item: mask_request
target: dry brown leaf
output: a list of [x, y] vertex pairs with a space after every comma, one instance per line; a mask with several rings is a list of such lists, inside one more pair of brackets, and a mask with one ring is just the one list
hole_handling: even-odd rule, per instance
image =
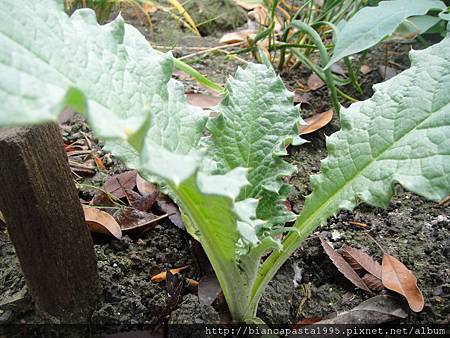
[[136, 177], [137, 173], [136, 169], [131, 171], [127, 171], [120, 174], [109, 177], [106, 181], [104, 185], [105, 190], [117, 198], [121, 198], [126, 197], [125, 189], [132, 190], [136, 184]]
[[85, 220], [87, 224], [90, 231], [103, 234], [112, 235], [118, 239], [121, 239], [122, 235], [122, 231], [120, 226], [114, 218], [109, 214], [105, 212], [95, 208], [91, 207], [83, 206]]
[[324, 81], [321, 80], [319, 76], [314, 73], [312, 73], [309, 77], [307, 81], [307, 85], [309, 89], [309, 90], [314, 91], [318, 89], [319, 89], [325, 85]]
[[332, 65], [331, 68], [330, 68], [333, 73], [343, 76], [346, 76], [347, 72], [338, 64], [336, 63]]
[[350, 281], [356, 286], [370, 293], [372, 292], [370, 290], [364, 282], [359, 276], [341, 255], [335, 251], [333, 247], [329, 244], [326, 241], [322, 236], [319, 236], [322, 246], [329, 257], [340, 272]]
[[382, 271], [381, 265], [365, 252], [347, 245], [344, 245], [339, 252], [344, 258], [352, 267], [354, 269], [358, 271], [363, 269], [365, 270], [377, 278], [381, 280], [381, 269]]
[[165, 196], [161, 194], [159, 194], [156, 201], [159, 208], [163, 212], [167, 214], [170, 220], [174, 225], [183, 230], [185, 230], [185, 228], [180, 212], [178, 208], [170, 199]]
[[332, 120], [333, 116], [333, 110], [331, 109], [322, 113], [316, 114], [313, 116], [304, 120], [305, 124], [307, 125], [300, 125], [299, 128], [299, 135], [302, 135], [311, 133], [325, 126]]
[[362, 65], [360, 69], [360, 71], [363, 75], [367, 75], [369, 73], [373, 70], [369, 65]]
[[398, 73], [397, 69], [390, 67], [382, 65], [378, 65], [378, 70], [384, 81], [388, 80], [392, 78], [398, 74]]
[[219, 96], [205, 94], [199, 93], [188, 93], [186, 94], [188, 103], [194, 106], [196, 106], [202, 108], [209, 108], [213, 107], [217, 105], [221, 102], [222, 98]]
[[122, 231], [126, 231], [133, 230], [138, 228], [154, 226], [161, 218], [153, 214], [145, 212], [129, 207], [124, 207], [115, 212], [114, 217], [118, 224], [119, 224]]
[[294, 96], [294, 103], [310, 104], [311, 94], [309, 93], [304, 93], [295, 91]]
[[327, 324], [331, 324], [335, 325], [340, 324], [354, 324], [356, 323], [362, 325], [379, 325], [382, 323], [389, 322], [394, 320], [406, 318], [408, 315], [404, 308], [402, 303], [398, 298], [386, 295], [378, 295], [363, 302], [351, 310], [340, 313], [334, 318], [323, 320], [317, 323], [318, 325]]
[[102, 190], [97, 190], [94, 195], [92, 199], [89, 204], [92, 206], [111, 206], [111, 207], [115, 205], [113, 200], [112, 199], [113, 197]]
[[240, 42], [247, 41], [247, 37], [248, 37], [257, 33], [258, 32], [254, 29], [245, 29], [240, 31], [230, 32], [223, 35], [219, 42], [225, 44], [230, 44]]
[[[167, 275], [167, 271], [164, 271], [160, 273], [151, 277], [151, 281], [156, 282], [161, 282], [165, 280], [166, 280]], [[169, 270], [172, 275], [176, 275], [177, 274], [181, 271], [189, 267], [187, 266], [185, 266], [183, 267], [171, 269]]]
[[370, 273], [366, 273], [362, 278], [362, 279], [369, 288], [374, 291], [380, 291], [384, 289], [384, 287], [381, 280]]
[[424, 306], [424, 299], [422, 294], [417, 285], [417, 279], [411, 271], [406, 266], [393, 256], [388, 255], [384, 255], [382, 262], [382, 282], [385, 287], [402, 295], [406, 298], [411, 309], [415, 312], [420, 312]]
[[139, 192], [142, 196], [145, 196], [150, 194], [156, 191], [157, 190], [157, 186], [154, 184], [145, 180], [138, 174], [136, 176], [136, 185]]

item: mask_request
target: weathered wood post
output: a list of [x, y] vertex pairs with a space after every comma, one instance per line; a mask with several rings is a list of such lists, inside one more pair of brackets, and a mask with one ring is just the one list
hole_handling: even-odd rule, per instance
[[0, 129], [0, 208], [6, 220], [8, 232], [15, 248], [27, 285], [38, 308], [65, 322], [87, 322], [95, 308], [99, 283], [93, 242], [84, 221], [83, 213], [71, 174], [59, 129], [55, 123], [27, 128]]

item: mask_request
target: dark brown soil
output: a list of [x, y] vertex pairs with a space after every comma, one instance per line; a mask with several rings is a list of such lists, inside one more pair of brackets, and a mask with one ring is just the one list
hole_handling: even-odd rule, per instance
[[[221, 319], [214, 307], [201, 304], [195, 288], [184, 282], [179, 304], [168, 295], [165, 283], [150, 282], [150, 272], [156, 268], [162, 270], [189, 265], [182, 276], [198, 280], [203, 275], [192, 252], [189, 236], [168, 221], [159, 225], [139, 239], [107, 240], [95, 245], [102, 286], [99, 305], [92, 319], [92, 323], [129, 324], [180, 323], [213, 323]], [[398, 194], [386, 210], [362, 205], [353, 212], [341, 212], [320, 229], [337, 248], [345, 244], [364, 249], [378, 259], [383, 253], [365, 234], [371, 234], [386, 250], [404, 263], [417, 277], [426, 302], [424, 310], [419, 313], [410, 313], [403, 323], [422, 324], [448, 324], [450, 317], [450, 282], [449, 278], [450, 240], [450, 207], [427, 201], [398, 187]], [[306, 240], [302, 246], [284, 265], [267, 288], [259, 307], [258, 316], [269, 324], [293, 324], [304, 318], [325, 317], [354, 307], [371, 296], [355, 287], [339, 273], [321, 247], [316, 234]], [[48, 321], [35, 312], [27, 293], [26, 286], [4, 224], [0, 222], [0, 323], [38, 323]], [[300, 213], [306, 195], [310, 193], [309, 175], [318, 172], [321, 159], [326, 158], [325, 137], [339, 129], [339, 121], [335, 118], [328, 126], [306, 137], [311, 142], [299, 147], [290, 147], [287, 160], [297, 166], [297, 171], [290, 179], [293, 189], [289, 198], [295, 212]], [[408, 44], [390, 43], [381, 46], [372, 51], [365, 62], [373, 68], [372, 72], [362, 78], [364, 94], [359, 96], [349, 87], [343, 89], [360, 99], [370, 97], [372, 84], [383, 81], [377, 66], [386, 64], [399, 70], [408, 67], [407, 51], [411, 48]], [[218, 82], [223, 82], [242, 64], [226, 61], [224, 54], [216, 53], [193, 59], [192, 65]], [[306, 117], [329, 108], [328, 91], [324, 88], [311, 93], [309, 103], [303, 106], [302, 116]], [[199, 39], [186, 32], [172, 40], [170, 45], [205, 46], [218, 44], [215, 38]], [[310, 71], [301, 67], [298, 71], [281, 74], [290, 89], [296, 89], [298, 81], [305, 83]], [[139, 18], [131, 16], [131, 21], [140, 25], [142, 31], [156, 44], [162, 43], [161, 36], [155, 38], [156, 33], [142, 27]], [[294, 288], [294, 264], [302, 269], [301, 286]], [[124, 169], [115, 161], [109, 169], [111, 174]], [[177, 48], [177, 55], [186, 55], [193, 51]], [[352, 226], [349, 221], [364, 223], [367, 227]], [[106, 177], [100, 175], [94, 184], [100, 185]], [[187, 87], [196, 87], [195, 83], [187, 81]], [[70, 123], [83, 123], [77, 120]]]

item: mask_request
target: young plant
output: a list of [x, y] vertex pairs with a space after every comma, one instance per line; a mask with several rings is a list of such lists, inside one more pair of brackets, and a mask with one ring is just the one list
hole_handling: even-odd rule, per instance
[[[293, 105], [293, 97], [270, 67], [251, 64], [228, 82], [222, 103], [216, 108], [218, 116], [212, 119], [201, 109], [187, 104], [182, 85], [171, 78], [174, 62], [172, 55], [155, 52], [139, 32], [119, 17], [107, 25], [98, 26], [93, 10], [78, 10], [68, 19], [57, 0], [1, 0], [0, 54], [2, 75], [0, 79], [0, 127], [55, 121], [63, 107], [68, 106], [84, 114], [97, 136], [106, 141], [106, 146], [129, 167], [138, 169], [144, 177], [160, 184], [180, 206], [188, 231], [200, 241], [214, 268], [233, 317], [237, 321], [260, 322], [256, 317], [258, 303], [265, 288], [280, 267], [310, 233], [341, 209], [353, 209], [360, 201], [385, 208], [394, 192], [394, 182], [429, 199], [438, 200], [448, 195], [450, 188], [450, 113], [449, 108], [450, 42], [448, 38], [426, 50], [412, 53], [412, 68], [383, 84], [377, 85], [374, 97], [341, 110], [342, 130], [327, 139], [328, 157], [322, 164], [321, 174], [311, 177], [313, 190], [293, 228], [284, 227], [285, 222], [294, 220], [296, 216], [283, 207], [288, 188], [282, 178], [292, 173], [294, 168], [283, 160], [287, 145], [303, 143], [296, 135], [299, 118], [298, 111]], [[274, 235], [286, 232], [287, 236], [281, 241]], [[210, 136], [203, 137], [206, 125]]]
[[[343, 22], [340, 26], [341, 30], [337, 36], [332, 58], [328, 64], [327, 67], [347, 56], [366, 50], [380, 42], [387, 37], [391, 36], [397, 29], [416, 34], [421, 34], [438, 24], [441, 20], [445, 20], [444, 12], [447, 8], [444, 2], [437, 0], [393, 0], [391, 1], [381, 1], [378, 6], [370, 7], [364, 7], [359, 11], [347, 22]], [[439, 13], [442, 12], [440, 16], [425, 15], [430, 11]]]

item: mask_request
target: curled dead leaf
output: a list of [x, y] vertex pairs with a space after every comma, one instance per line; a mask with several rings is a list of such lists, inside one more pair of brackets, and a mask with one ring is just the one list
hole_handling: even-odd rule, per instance
[[347, 245], [344, 245], [339, 252], [344, 258], [352, 267], [353, 269], [357, 271], [361, 270], [365, 270], [377, 278], [381, 280], [381, 272], [382, 270], [381, 265], [365, 252]]
[[158, 206], [161, 211], [168, 215], [170, 221], [181, 230], [185, 230], [185, 227], [182, 218], [181, 214], [177, 206], [167, 197], [161, 194], [160, 193], [156, 201]]
[[122, 231], [127, 231], [145, 227], [155, 226], [157, 222], [161, 219], [166, 217], [166, 214], [162, 217], [149, 213], [145, 212], [129, 207], [124, 207], [115, 212], [114, 217], [119, 225]]
[[83, 209], [86, 223], [90, 231], [104, 234], [108, 235], [112, 235], [118, 239], [121, 239], [122, 235], [122, 231], [120, 226], [114, 218], [109, 214], [105, 212], [95, 208], [91, 207], [83, 206]]
[[308, 79], [307, 81], [307, 85], [309, 89], [309, 90], [314, 91], [324, 86], [325, 84], [319, 76], [314, 73], [312, 73]]
[[[167, 275], [167, 271], [164, 271], [160, 273], [151, 277], [151, 281], [154, 282], [161, 282], [165, 280], [166, 280]], [[183, 267], [171, 269], [169, 270], [172, 275], [176, 275], [177, 274], [183, 270], [184, 270], [189, 267], [187, 266], [185, 266]]]
[[136, 185], [139, 192], [142, 196], [144, 196], [152, 193], [156, 191], [157, 190], [157, 186], [154, 184], [150, 182], [149, 182], [143, 178], [138, 174], [136, 176]]
[[131, 171], [127, 171], [120, 174], [109, 177], [106, 181], [104, 185], [105, 190], [117, 198], [122, 198], [126, 196], [125, 188], [130, 190], [133, 189], [136, 183], [136, 179], [137, 171], [132, 169]]
[[321, 236], [319, 236], [322, 246], [326, 253], [333, 263], [342, 274], [357, 287], [371, 293], [371, 291], [364, 282], [355, 271], [339, 253], [337, 253], [331, 245], [327, 243], [325, 239]]
[[422, 293], [417, 285], [417, 279], [411, 271], [406, 266], [393, 256], [388, 255], [384, 255], [382, 262], [382, 284], [388, 289], [397, 292], [405, 297], [411, 309], [415, 312], [420, 312], [424, 306], [424, 299]]
[[362, 279], [369, 288], [374, 291], [380, 291], [384, 289], [384, 285], [382, 283], [381, 279], [378, 278], [370, 273], [366, 273], [362, 278]]
[[377, 325], [398, 319], [405, 319], [408, 315], [404, 308], [402, 303], [395, 297], [384, 295], [378, 295], [363, 302], [351, 310], [341, 313], [334, 318], [323, 320], [317, 323], [318, 325], [327, 324], [356, 324]]
[[299, 126], [299, 135], [302, 135], [311, 133], [325, 126], [332, 120], [333, 116], [333, 110], [331, 109], [322, 113], [316, 114], [313, 116], [304, 120], [306, 124], [302, 125]]

